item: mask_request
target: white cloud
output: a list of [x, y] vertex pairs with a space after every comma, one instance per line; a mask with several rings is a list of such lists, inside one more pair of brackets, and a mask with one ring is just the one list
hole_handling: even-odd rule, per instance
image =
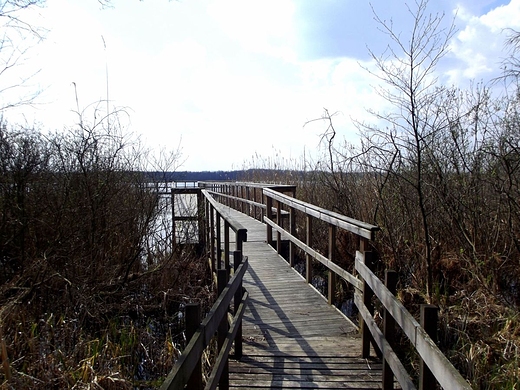
[[[115, 10], [99, 11], [95, 0], [80, 3], [63, 0], [48, 0], [47, 9], [41, 11], [51, 31], [46, 43], [38, 48], [36, 65], [43, 67], [41, 83], [50, 85], [44, 100], [52, 103], [36, 112], [47, 127], [60, 128], [74, 119], [68, 112], [76, 107], [72, 82], [77, 85], [81, 106], [107, 97], [105, 66], [108, 66], [110, 105], [129, 107], [133, 131], [142, 134], [149, 144], [176, 147], [181, 137], [183, 150], [189, 158], [184, 169], [228, 169], [241, 166], [243, 160], [256, 154], [269, 155], [275, 150], [283, 154], [295, 156], [317, 149], [319, 134], [325, 130], [325, 124], [319, 122], [303, 127], [306, 121], [320, 117], [324, 108], [339, 113], [333, 120], [338, 134], [354, 142], [356, 137], [350, 118], [370, 121], [366, 108], [384, 112], [387, 105], [374, 91], [377, 81], [359, 66], [358, 60], [346, 57], [324, 58], [316, 54], [308, 61], [302, 61], [299, 27], [311, 19], [322, 26], [328, 26], [330, 13], [313, 12], [314, 2], [302, 8], [294, 1], [191, 0], [183, 2], [115, 0]], [[519, 0], [514, 0], [510, 4], [479, 17], [462, 10], [457, 17], [462, 27], [453, 43], [453, 56], [465, 65], [447, 71], [452, 80], [483, 77], [497, 71], [505, 37], [500, 30], [520, 21]], [[344, 38], [337, 28], [322, 28], [320, 38], [313, 43], [319, 46], [326, 38], [329, 45]], [[366, 25], [366, 38], [380, 39], [369, 18], [358, 23]], [[101, 36], [105, 37], [106, 51]], [[371, 61], [363, 66], [372, 67]]]
[[227, 0], [223, 1], [212, 1], [208, 8], [208, 12], [218, 23], [221, 29], [232, 39], [240, 43], [244, 49], [248, 51], [261, 53], [290, 60], [295, 58], [295, 54], [292, 48], [295, 42], [293, 17], [295, 12], [295, 5], [290, 1], [267, 0], [260, 2], [254, 2], [238, 0]]
[[457, 63], [455, 68], [447, 71], [451, 82], [459, 85], [470, 79], [481, 79], [488, 80], [499, 75], [501, 62], [505, 56], [504, 43], [507, 37], [509, 28], [520, 29], [520, 0], [512, 0], [509, 4], [500, 6], [481, 16], [471, 14], [467, 9], [460, 7], [457, 14], [457, 23], [460, 29], [452, 43], [452, 55], [463, 64]]

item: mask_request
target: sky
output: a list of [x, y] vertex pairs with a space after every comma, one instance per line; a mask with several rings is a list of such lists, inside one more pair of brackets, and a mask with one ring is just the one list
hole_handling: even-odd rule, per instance
[[[403, 0], [375, 0], [371, 2], [348, 0], [113, 0], [110, 8], [104, 8], [95, 0], [47, 0], [44, 7], [24, 14], [27, 21], [45, 30], [45, 39], [27, 51], [22, 65], [0, 76], [0, 86], [3, 78], [36, 73], [27, 83], [24, 93], [33, 88], [41, 91], [35, 104], [4, 111], [3, 116], [11, 123], [24, 123], [53, 131], [65, 131], [79, 121], [74, 111], [81, 111], [89, 119], [106, 108], [124, 110], [122, 126], [139, 137], [151, 150], [182, 148], [182, 170], [220, 170], [241, 169], [256, 165], [297, 161], [319, 155], [320, 134], [327, 128], [321, 121], [308, 122], [321, 117], [325, 109], [334, 114], [334, 124], [340, 138], [353, 143], [359, 138], [352, 120], [372, 121], [366, 109], [385, 110], [385, 103], [376, 93], [378, 80], [366, 72], [374, 66], [368, 51], [383, 53], [389, 39], [378, 30], [373, 11], [382, 19], [393, 23], [404, 36], [411, 31], [411, 19]], [[467, 87], [470, 82], [487, 82], [500, 74], [501, 62], [508, 54], [505, 44], [508, 28], [520, 30], [520, 0], [503, 1], [479, 0], [431, 0], [429, 11], [445, 14], [445, 26], [454, 21], [457, 31], [450, 44], [451, 49], [438, 68], [436, 76], [445, 84]], [[4, 92], [0, 100], [14, 96]]]

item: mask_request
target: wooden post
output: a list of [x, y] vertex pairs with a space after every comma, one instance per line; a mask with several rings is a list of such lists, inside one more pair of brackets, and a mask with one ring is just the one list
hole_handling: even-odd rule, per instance
[[221, 267], [222, 250], [221, 233], [221, 217], [218, 211], [216, 211], [216, 232], [217, 250], [216, 265], [216, 269], [220, 269]]
[[224, 267], [227, 271], [229, 275], [230, 269], [230, 233], [229, 235], [230, 225], [229, 223], [226, 219], [224, 222]]
[[257, 188], [253, 187], [253, 197], [252, 199], [255, 204], [253, 204], [253, 218], [255, 219], [259, 219], [259, 216], [256, 215], [258, 214], [257, 212], [258, 208], [256, 204], [257, 200]]
[[[218, 352], [220, 352], [225, 341], [227, 336], [228, 330], [228, 318], [226, 313], [223, 317], [218, 327], [217, 336]], [[229, 387], [229, 364], [227, 358], [219, 381], [219, 389], [223, 390], [227, 390]], [[226, 286], [228, 281], [228, 273], [226, 269], [219, 269], [217, 275], [218, 293], [220, 297], [220, 295]]]
[[[296, 231], [296, 222], [295, 220], [296, 216], [295, 212], [295, 208], [291, 207], [290, 206], [289, 215], [289, 224], [290, 234], [295, 237]], [[295, 254], [295, 247], [294, 243], [290, 240], [289, 243], [289, 263], [293, 268], [294, 266]]]
[[199, 247], [204, 247], [205, 235], [205, 216], [203, 203], [202, 194], [201, 190], [199, 189], [196, 194], [197, 198], [197, 215], [198, 237], [198, 241]]
[[[272, 220], [272, 207], [273, 205], [272, 198], [268, 196], [266, 196], [266, 217], [270, 220]], [[272, 233], [272, 227], [268, 223], [266, 224], [267, 228], [267, 243], [272, 246], [273, 246]]]
[[[200, 325], [200, 303], [190, 303], [186, 305], [186, 339], [188, 344], [191, 339]], [[200, 358], [193, 371], [187, 384], [187, 388], [192, 389], [203, 389], [202, 374], [202, 366]]]
[[210, 210], [210, 242], [211, 264], [211, 273], [216, 272], [216, 253], [215, 232], [215, 222], [214, 209], [212, 205], [208, 202]]
[[[312, 218], [311, 216], [307, 214], [306, 217], [306, 244], [310, 247], [312, 244]], [[306, 253], [306, 279], [307, 283], [312, 283], [313, 272], [312, 265], [312, 259], [310, 255]]]
[[[329, 225], [329, 240], [328, 244], [329, 260], [334, 263], [336, 259], [336, 246], [335, 244], [337, 227], [333, 225]], [[336, 273], [329, 269], [328, 272], [328, 304], [333, 306], [336, 290]]]
[[242, 252], [243, 250], [243, 241], [244, 243], [247, 239], [247, 229], [238, 229], [236, 233], [236, 246], [235, 250]]
[[[281, 210], [282, 206], [281, 202], [278, 199], [277, 203], [276, 220], [277, 225], [281, 227], [282, 225], [282, 214]], [[277, 246], [277, 252], [279, 256], [281, 253], [281, 232], [277, 230], [277, 236], [276, 234], [277, 240], [276, 242]]]
[[[370, 331], [368, 327], [360, 315], [360, 321], [362, 332], [362, 357], [367, 359], [370, 355], [370, 351], [371, 335]], [[367, 250], [368, 244], [363, 238], [360, 245], [360, 250], [363, 255], [365, 264], [370, 270], [374, 270], [374, 253]], [[374, 294], [367, 283], [364, 280], [363, 285], [363, 303], [372, 315], [374, 311], [372, 302], [372, 298]]]
[[170, 191], [171, 193], [171, 198], [172, 218], [172, 248], [176, 247], [176, 225], [175, 206], [175, 195], [173, 187]]
[[[245, 198], [244, 193], [244, 186], [240, 185], [239, 188], [240, 192], [239, 196], [242, 200], [243, 199]], [[244, 212], [244, 206], [246, 206], [245, 202], [241, 201], [240, 202], [240, 210], [243, 214]]]
[[[420, 308], [420, 324], [426, 332], [435, 343], [437, 342], [437, 333], [438, 311], [438, 307], [434, 305], [424, 304]], [[419, 390], [432, 390], [436, 389], [436, 380], [434, 376], [422, 359], [421, 358], [420, 365]]]
[[[383, 314], [383, 333], [386, 339], [389, 343], [392, 348], [395, 346], [395, 320], [392, 316], [388, 311], [389, 310], [384, 309]], [[383, 382], [382, 384], [383, 390], [394, 390], [394, 376], [391, 369], [386, 360], [384, 360], [383, 365], [383, 375], [382, 373]], [[391, 293], [395, 295], [396, 291], [398, 276], [397, 272], [390, 270], [386, 270], [385, 275], [385, 285]]]
[[[238, 327], [238, 328], [234, 342], [235, 346], [235, 359], [240, 359], [243, 353], [242, 342], [242, 320]], [[241, 281], [235, 293], [234, 298], [234, 314], [236, 315], [242, 300], [243, 290], [242, 283]], [[242, 252], [237, 250], [233, 252], [234, 266], [235, 273], [242, 262]]]
[[[251, 199], [250, 187], [248, 185], [246, 188], [246, 198], [249, 202]], [[246, 202], [246, 207], [247, 213], [245, 213], [249, 216], [251, 216], [251, 212], [252, 212], [251, 208], [251, 204], [248, 202], [247, 204]]]

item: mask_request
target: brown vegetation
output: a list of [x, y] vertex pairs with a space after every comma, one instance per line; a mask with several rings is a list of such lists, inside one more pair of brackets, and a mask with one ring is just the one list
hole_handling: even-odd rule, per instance
[[118, 389], [151, 387], [166, 376], [183, 346], [183, 306], [195, 299], [207, 307], [212, 293], [208, 287], [206, 262], [198, 260], [189, 249], [173, 249], [166, 208], [157, 192], [150, 189], [149, 178], [139, 172], [146, 156], [136, 141], [121, 133], [114, 124], [115, 113], [108, 119], [91, 125], [82, 120], [78, 126], [63, 134], [44, 135], [36, 130], [11, 128], [4, 122], [0, 131], [0, 328], [1, 350], [0, 387], [5, 389], [92, 388]]

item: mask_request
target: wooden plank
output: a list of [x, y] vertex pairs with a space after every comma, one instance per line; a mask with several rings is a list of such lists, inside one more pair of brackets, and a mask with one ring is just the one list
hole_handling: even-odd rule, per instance
[[363, 257], [360, 251], [356, 252], [355, 266], [361, 277], [366, 281], [377, 297], [403, 330], [406, 335], [413, 344], [416, 345], [416, 329], [421, 326], [413, 316], [408, 312], [404, 306], [368, 268], [363, 262]]
[[264, 216], [265, 222], [276, 230], [285, 232], [285, 238], [289, 240], [296, 245], [305, 252], [305, 253], [321, 263], [334, 272], [344, 280], [354, 286], [355, 288], [360, 289], [362, 288], [362, 282], [354, 276], [342, 268], [337, 265], [305, 243], [295, 237], [290, 235], [286, 232], [277, 224], [273, 221]]
[[[362, 255], [357, 251], [356, 258], [356, 268], [365, 281], [369, 284], [374, 293], [403, 330], [421, 357], [430, 369], [438, 381], [444, 389], [472, 389], [469, 384], [454, 367], [431, 339], [420, 325], [406, 309], [402, 304], [366, 266], [362, 261]], [[357, 307], [361, 310], [360, 306]]]
[[229, 332], [217, 358], [207, 383], [205, 390], [212, 390], [216, 389], [218, 384], [217, 379], [221, 376], [224, 366], [224, 361], [228, 359], [229, 352], [231, 348], [234, 339], [239, 328], [238, 326], [243, 316], [248, 298], [248, 293], [246, 292], [243, 296], [242, 300], [230, 326]]
[[374, 338], [386, 361], [391, 368], [392, 372], [403, 389], [408, 390], [416, 390], [416, 388], [408, 373], [378, 327], [373, 318], [372, 315], [363, 304], [361, 295], [355, 294], [355, 301], [363, 318]]
[[313, 288], [272, 248], [265, 244], [266, 226], [250, 217], [230, 210], [229, 214], [248, 230], [248, 242], [244, 243], [243, 254], [248, 257], [248, 269], [242, 284], [249, 294], [249, 299], [243, 319], [243, 357], [238, 361], [229, 361], [230, 388], [366, 388], [375, 389], [381, 386], [381, 361], [360, 359], [361, 346], [357, 327], [334, 307], [327, 304], [327, 300]]
[[323, 221], [373, 241], [376, 230], [377, 231], [381, 229], [378, 226], [372, 225], [319, 207], [271, 190], [266, 188], [263, 191], [265, 195], [282, 202], [290, 207], [294, 208]]

